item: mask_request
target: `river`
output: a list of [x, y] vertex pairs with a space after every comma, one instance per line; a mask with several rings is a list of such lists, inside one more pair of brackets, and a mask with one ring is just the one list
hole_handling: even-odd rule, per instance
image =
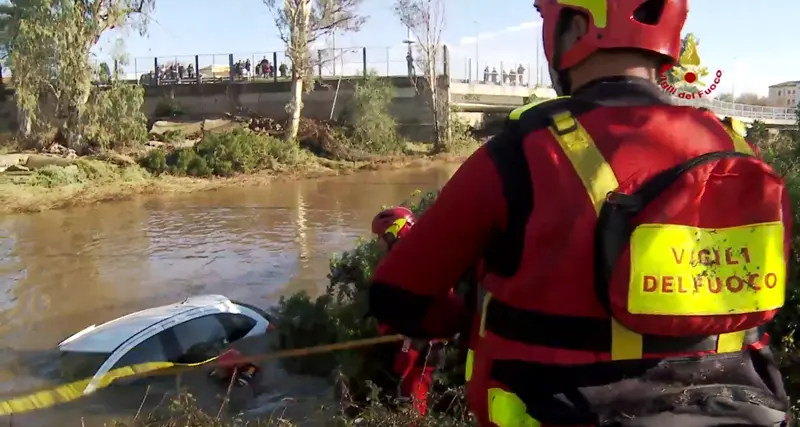
[[[53, 368], [49, 350], [67, 336], [91, 324], [100, 323], [139, 309], [178, 301], [186, 296], [207, 293], [218, 293], [265, 307], [275, 304], [280, 297], [304, 290], [314, 294], [324, 289], [330, 254], [349, 249], [358, 238], [369, 234], [369, 222], [380, 207], [404, 200], [416, 189], [436, 189], [445, 183], [458, 166], [450, 164], [418, 169], [366, 172], [346, 176], [304, 180], [277, 181], [261, 187], [234, 188], [177, 196], [151, 197], [116, 203], [0, 218], [0, 393], [5, 396], [50, 385], [44, 374]], [[47, 410], [24, 417], [23, 426], [80, 425], [80, 411]], [[100, 416], [83, 420], [86, 426], [102, 425]]]

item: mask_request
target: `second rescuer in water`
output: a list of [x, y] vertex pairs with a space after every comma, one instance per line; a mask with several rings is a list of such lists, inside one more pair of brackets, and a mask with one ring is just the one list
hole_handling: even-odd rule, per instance
[[653, 83], [657, 70], [680, 56], [680, 34], [688, 12], [688, 0], [540, 0], [535, 4], [542, 16], [545, 51], [559, 98], [512, 111], [504, 131], [473, 154], [459, 169], [409, 235], [396, 245], [375, 272], [370, 292], [371, 312], [397, 332], [419, 338], [443, 337], [467, 319], [440, 315], [450, 309], [444, 298], [463, 272], [478, 260], [486, 261], [479, 338], [475, 344], [468, 403], [482, 425], [527, 426], [709, 427], [722, 425], [773, 426], [784, 424], [789, 402], [763, 330], [784, 303], [791, 219], [788, 194], [781, 178], [753, 152], [735, 120], [719, 120], [711, 111], [671, 105], [670, 98]]
[[[393, 373], [395, 378], [375, 378], [374, 382], [388, 391], [395, 387], [398, 397], [409, 399], [418, 415], [424, 415], [427, 411], [427, 399], [432, 380], [432, 375], [441, 358], [441, 348], [437, 343], [424, 340], [414, 340], [406, 339], [402, 344], [388, 343], [376, 349], [376, 356], [382, 361], [387, 372]], [[380, 211], [372, 221], [372, 232], [378, 237], [378, 241], [384, 251], [389, 252], [395, 244], [409, 234], [415, 223], [415, 217], [411, 209], [401, 206]], [[390, 328], [382, 324], [378, 324], [379, 332], [384, 335], [389, 335], [393, 333]]]

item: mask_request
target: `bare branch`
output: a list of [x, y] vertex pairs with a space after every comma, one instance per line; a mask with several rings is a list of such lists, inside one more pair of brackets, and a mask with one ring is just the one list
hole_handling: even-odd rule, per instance
[[407, 27], [412, 35], [416, 44], [417, 58], [409, 57], [409, 73], [412, 74], [412, 64], [417, 64], [421, 70], [426, 85], [423, 89], [416, 85], [416, 78], [411, 77], [419, 93], [427, 95], [429, 106], [433, 115], [436, 134], [435, 150], [443, 150], [448, 137], [449, 102], [446, 98], [441, 96], [440, 90], [441, 86], [439, 68], [440, 60], [442, 53], [442, 36], [446, 21], [445, 0], [395, 0], [394, 7], [395, 14], [403, 25]]
[[358, 8], [364, 0], [262, 0], [273, 15], [280, 37], [284, 42], [287, 54], [291, 62], [292, 78], [292, 98], [286, 109], [291, 115], [289, 130], [286, 134], [288, 139], [296, 139], [302, 105], [301, 91], [310, 89], [313, 82], [309, 80], [313, 74], [313, 65], [322, 63], [322, 56], [313, 55], [310, 48], [316, 40], [336, 32], [358, 31], [366, 19], [358, 15]]

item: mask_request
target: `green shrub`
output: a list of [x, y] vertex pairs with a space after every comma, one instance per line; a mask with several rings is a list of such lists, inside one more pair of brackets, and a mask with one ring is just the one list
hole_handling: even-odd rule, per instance
[[97, 90], [93, 96], [94, 98], [87, 104], [85, 116], [86, 122], [86, 138], [104, 149], [135, 147], [147, 141], [147, 118], [141, 110], [144, 100], [144, 89], [140, 86], [114, 80], [110, 87]]
[[453, 116], [450, 122], [450, 130], [449, 137], [445, 143], [446, 152], [455, 154], [470, 153], [478, 148], [479, 145], [477, 140], [473, 137], [471, 126], [465, 121], [453, 115]]
[[366, 79], [357, 83], [354, 94], [355, 106], [355, 121], [351, 141], [354, 148], [376, 154], [387, 154], [400, 152], [405, 145], [397, 130], [397, 123], [389, 112], [389, 107], [394, 97], [394, 88], [388, 80], [378, 77], [373, 71]]
[[38, 169], [33, 172], [27, 184], [33, 186], [53, 188], [76, 184], [104, 184], [116, 182], [127, 182], [140, 181], [148, 177], [147, 173], [137, 166], [127, 167], [120, 167], [110, 163], [96, 160], [78, 159], [74, 164], [66, 167], [62, 166], [50, 165]]
[[163, 142], [171, 144], [183, 143], [186, 139], [186, 135], [182, 129], [175, 130], [168, 130], [163, 133], [162, 138]]
[[139, 160], [140, 166], [157, 176], [168, 172], [169, 166], [167, 163], [167, 158], [169, 154], [164, 148], [157, 148], [149, 152]]
[[80, 171], [77, 167], [65, 167], [53, 165], [48, 165], [34, 171], [28, 183], [31, 185], [48, 188], [54, 188], [69, 185], [82, 183], [84, 179]]
[[213, 133], [206, 135], [203, 140], [193, 147], [176, 149], [171, 152], [161, 149], [153, 150], [141, 159], [139, 165], [156, 175], [166, 173], [179, 176], [207, 177], [212, 176], [228, 177], [242, 173], [250, 173], [275, 168], [279, 165], [296, 165], [301, 159], [301, 150], [294, 144], [290, 144], [272, 137], [251, 132], [247, 130], [238, 129], [231, 132]]
[[98, 182], [109, 182], [113, 181], [119, 177], [120, 168], [110, 163], [99, 161], [95, 161], [83, 159], [79, 159], [75, 163], [83, 180]]

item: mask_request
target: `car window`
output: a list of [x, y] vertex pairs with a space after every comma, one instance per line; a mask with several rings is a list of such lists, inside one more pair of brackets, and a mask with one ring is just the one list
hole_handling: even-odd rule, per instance
[[112, 369], [148, 362], [161, 361], [168, 361], [159, 334], [149, 338], [136, 346], [130, 350], [116, 363]]
[[96, 374], [98, 370], [107, 359], [109, 355], [108, 353], [79, 352], [69, 351], [64, 351], [60, 353], [59, 362], [62, 378], [67, 381], [74, 381], [92, 377]]
[[242, 314], [224, 313], [216, 315], [226, 330], [228, 342], [233, 342], [242, 338], [250, 332], [257, 323], [256, 321], [248, 316]]
[[208, 315], [179, 324], [172, 328], [174, 332], [183, 354], [178, 361], [180, 363], [195, 363], [204, 361], [217, 355], [227, 344], [227, 332], [218, 318], [214, 315]]

